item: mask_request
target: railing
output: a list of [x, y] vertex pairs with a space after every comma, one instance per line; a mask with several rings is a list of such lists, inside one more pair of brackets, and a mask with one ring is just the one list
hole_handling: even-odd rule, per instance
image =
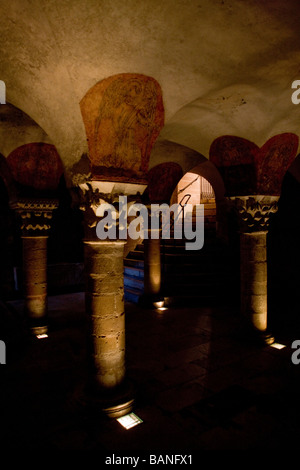
[[[178, 219], [182, 212], [183, 221], [184, 219], [184, 209], [191, 197], [191, 194], [185, 194], [182, 198], [179, 203], [180, 209], [176, 216], [176, 218], [174, 218], [174, 213], [173, 213], [172, 217], [170, 213], [170, 232], [172, 227], [173, 228], [174, 224]], [[162, 272], [161, 270], [162, 276], [162, 283], [164, 283], [165, 277], [166, 256], [165, 244], [165, 240], [163, 236], [161, 239], [161, 245], [162, 251], [161, 255], [162, 257]], [[162, 231], [167, 226], [165, 225], [162, 229]], [[185, 201], [183, 205], [183, 203], [184, 199]], [[170, 235], [171, 237], [171, 232]]]
[[[182, 198], [180, 202], [179, 203], [179, 207], [180, 205], [181, 209], [178, 213], [175, 219], [174, 216], [174, 212], [172, 217], [170, 220], [170, 230], [174, 225], [174, 224], [178, 219], [179, 218], [181, 213], [184, 220], [184, 209], [191, 197], [191, 194], [185, 194]], [[183, 204], [184, 199], [186, 199], [186, 202]], [[171, 213], [170, 216], [171, 218]]]

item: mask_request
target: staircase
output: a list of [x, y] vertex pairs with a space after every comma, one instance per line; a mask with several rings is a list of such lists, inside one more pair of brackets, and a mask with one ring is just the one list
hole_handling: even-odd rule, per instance
[[[237, 258], [230, 248], [226, 246], [217, 239], [215, 227], [216, 220], [215, 215], [215, 201], [206, 201], [205, 208], [204, 245], [202, 249], [188, 251], [184, 248], [186, 240], [170, 239], [161, 241], [162, 285], [161, 291], [165, 299], [165, 305], [183, 306], [212, 305], [219, 303], [230, 303], [237, 295], [239, 291], [238, 266]], [[138, 303], [144, 291], [144, 243], [139, 243], [134, 250], [129, 252], [124, 260], [124, 282], [125, 300], [131, 302]]]

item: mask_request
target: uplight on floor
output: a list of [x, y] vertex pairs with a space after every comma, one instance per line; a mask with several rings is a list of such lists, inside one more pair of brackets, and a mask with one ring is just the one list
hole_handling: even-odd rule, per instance
[[117, 420], [122, 426], [128, 430], [129, 429], [143, 422], [135, 413], [130, 413], [128, 414], [123, 416], [119, 418], [117, 418]]
[[276, 349], [280, 349], [279, 350], [284, 348], [287, 346], [279, 343], [274, 342], [274, 344], [273, 342], [270, 346]]
[[46, 334], [37, 334], [36, 337], [38, 339], [43, 339], [48, 338], [48, 335]]

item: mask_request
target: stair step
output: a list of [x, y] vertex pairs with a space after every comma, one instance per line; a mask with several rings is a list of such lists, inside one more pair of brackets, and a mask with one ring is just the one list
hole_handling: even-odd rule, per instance
[[129, 276], [125, 276], [124, 279], [124, 288], [126, 287], [136, 289], [142, 291], [144, 290], [144, 283], [143, 279], [138, 279], [135, 277]]
[[125, 301], [136, 303], [138, 303], [139, 300], [143, 292], [133, 289], [124, 289], [124, 295]]
[[124, 266], [124, 276], [129, 276], [134, 277], [138, 279], [144, 279], [144, 269], [141, 267], [128, 266]]

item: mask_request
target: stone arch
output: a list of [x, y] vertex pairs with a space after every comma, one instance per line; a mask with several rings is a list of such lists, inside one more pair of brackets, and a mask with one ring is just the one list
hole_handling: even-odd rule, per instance
[[[225, 188], [223, 180], [218, 170], [214, 164], [208, 160], [206, 160], [193, 167], [183, 175], [193, 174], [200, 176], [210, 184], [214, 193], [214, 202], [210, 200], [210, 204], [204, 204], [205, 212], [213, 220], [212, 225], [215, 227], [218, 238], [227, 238], [226, 231], [227, 233], [227, 219], [225, 193]], [[174, 193], [173, 192], [172, 201], [174, 197]]]
[[[174, 189], [184, 174], [191, 172], [199, 175], [206, 179], [211, 185], [214, 191], [216, 200], [217, 224], [217, 236], [221, 238], [227, 238], [227, 225], [226, 202], [224, 197], [225, 193], [225, 186], [221, 175], [218, 169], [213, 162], [209, 161], [204, 155], [193, 149], [177, 143], [163, 139], [158, 139], [153, 148], [149, 164], [150, 169], [149, 172], [155, 167], [159, 167], [160, 164], [165, 163], [170, 163], [179, 165], [182, 170], [181, 176], [178, 174], [177, 182], [174, 181]], [[171, 194], [168, 202], [170, 202], [172, 196]]]
[[211, 185], [214, 191], [216, 201], [221, 202], [224, 198], [225, 192], [225, 188], [223, 180], [218, 170], [214, 164], [208, 160], [204, 162], [197, 165], [189, 170], [189, 172], [199, 175], [206, 179]]
[[165, 162], [157, 165], [149, 170], [148, 175], [148, 180], [147, 193], [150, 203], [162, 203], [166, 202], [169, 203], [173, 192], [178, 182], [183, 175], [182, 167], [178, 163], [172, 162]]

